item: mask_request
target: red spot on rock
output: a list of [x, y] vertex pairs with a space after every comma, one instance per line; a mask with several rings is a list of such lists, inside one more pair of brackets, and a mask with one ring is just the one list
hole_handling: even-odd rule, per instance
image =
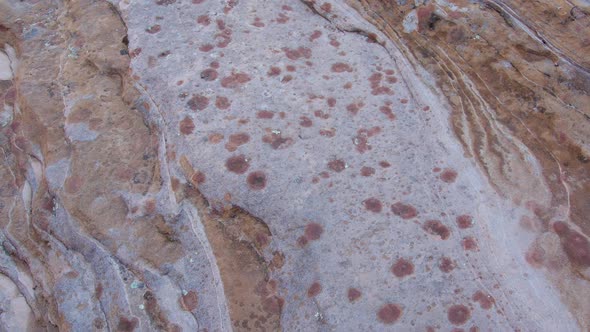
[[265, 188], [266, 187], [266, 183], [267, 181], [265, 173], [261, 171], [254, 171], [249, 174], [247, 178], [247, 182], [249, 186], [252, 190], [261, 190]]
[[227, 150], [231, 152], [236, 150], [238, 146], [245, 144], [250, 141], [250, 137], [247, 133], [241, 132], [242, 133], [233, 134], [229, 136], [229, 141], [225, 146]]
[[456, 179], [458, 174], [457, 173], [457, 172], [452, 169], [448, 169], [447, 167], [441, 174], [440, 177], [441, 180], [447, 183], [453, 183]]
[[434, 235], [438, 236], [443, 240], [445, 240], [449, 238], [450, 234], [450, 230], [438, 220], [429, 220], [424, 223], [422, 228], [428, 233]]
[[243, 174], [247, 171], [249, 167], [249, 163], [244, 155], [236, 155], [238, 156], [234, 156], [227, 159], [225, 165], [228, 170], [237, 174]]
[[330, 13], [332, 9], [332, 5], [329, 3], [326, 2], [324, 3], [320, 6], [320, 9], [328, 13]]
[[352, 103], [346, 106], [347, 111], [353, 115], [357, 115], [358, 113], [364, 105], [362, 102], [357, 102], [359, 103]]
[[223, 140], [224, 136], [223, 134], [217, 133], [213, 133], [208, 136], [208, 141], [213, 144], [216, 144], [222, 141], [220, 140]]
[[401, 317], [402, 311], [400, 307], [395, 304], [389, 303], [385, 304], [378, 310], [377, 315], [378, 320], [383, 323], [388, 325], [393, 324]]
[[351, 72], [353, 71], [350, 65], [346, 64], [347, 63], [337, 62], [339, 63], [334, 63], [331, 67], [332, 72], [339, 73], [347, 72]]
[[245, 73], [237, 72], [233, 72], [232, 74], [226, 77], [222, 78], [221, 82], [221, 86], [225, 88], [236, 88], [250, 81], [251, 79], [249, 75]]
[[367, 177], [371, 176], [375, 174], [375, 169], [371, 167], [363, 166], [361, 169], [361, 175], [365, 177]]
[[191, 177], [191, 181], [197, 184], [201, 184], [205, 182], [206, 181], [206, 177], [205, 174], [199, 171], [195, 171]]
[[411, 261], [407, 260], [403, 258], [401, 258], [396, 261], [396, 263], [391, 267], [391, 271], [396, 277], [401, 278], [411, 275], [414, 273], [414, 266]]
[[80, 191], [84, 182], [83, 178], [80, 177], [76, 175], [71, 175], [71, 176], [67, 178], [64, 185], [65, 191], [69, 194], [74, 194]]
[[322, 33], [321, 31], [317, 30], [315, 30], [311, 35], [309, 39], [311, 41], [313, 41], [321, 37]]
[[281, 74], [281, 69], [278, 67], [272, 66], [267, 73], [267, 75], [272, 77], [273, 76], [277, 76]]
[[273, 149], [277, 150], [278, 149], [284, 149], [289, 147], [295, 142], [290, 138], [283, 138], [281, 134], [271, 133], [264, 136], [263, 135], [262, 141], [270, 145]]
[[463, 237], [462, 242], [461, 242], [464, 249], [465, 250], [474, 251], [478, 251], [478, 245], [476, 241], [473, 237], [469, 236], [464, 238]]
[[309, 241], [308, 240], [305, 236], [300, 236], [297, 240], [297, 245], [300, 247], [305, 247]]
[[317, 282], [315, 282], [308, 288], [307, 295], [309, 297], [314, 297], [321, 293], [322, 289], [321, 284]]
[[417, 216], [417, 211], [412, 205], [406, 204], [399, 202], [395, 202], [391, 207], [391, 211], [396, 215], [404, 219], [409, 219], [413, 218]]
[[346, 169], [346, 164], [344, 161], [337, 159], [336, 160], [332, 160], [329, 162], [328, 163], [328, 168], [331, 169], [331, 170], [339, 173]]
[[160, 31], [161, 31], [161, 26], [156, 24], [152, 26], [147, 29], [146, 28], [146, 32], [151, 33], [149, 34], [154, 34]]
[[284, 304], [284, 299], [275, 295], [265, 299], [262, 304], [262, 307], [264, 311], [271, 314], [280, 315], [282, 308]]
[[284, 68], [286, 68], [288, 72], [294, 72], [296, 71], [296, 67], [292, 65], [288, 65]]
[[192, 0], [192, 4], [201, 4], [207, 0]]
[[330, 137], [330, 138], [335, 136], [336, 132], [335, 128], [331, 128], [327, 129], [320, 129], [319, 132], [320, 135], [326, 137]]
[[314, 115], [319, 118], [323, 119], [327, 119], [330, 118], [330, 115], [320, 110], [316, 110], [315, 112], [314, 110]]
[[446, 257], [442, 257], [439, 263], [439, 268], [442, 272], [446, 273], [450, 273], [456, 266], [455, 262], [450, 258]]
[[473, 294], [472, 299], [474, 301], [479, 302], [481, 308], [487, 310], [491, 309], [495, 302], [494, 298], [490, 295], [481, 291], [478, 291]]
[[562, 246], [567, 256], [568, 256], [572, 263], [585, 267], [590, 266], [590, 244], [587, 238], [583, 235], [574, 230], [571, 230], [564, 222], [555, 222], [553, 228], [560, 237]]
[[387, 106], [381, 106], [379, 109], [381, 112], [382, 113], [387, 116], [388, 119], [392, 121], [395, 120], [396, 117], [391, 108]]
[[271, 119], [273, 118], [275, 113], [271, 111], [263, 110], [257, 112], [257, 118], [260, 119]]
[[301, 115], [299, 124], [303, 127], [311, 127], [313, 124], [312, 120], [306, 116], [302, 116]]
[[382, 168], [388, 168], [392, 165], [389, 162], [385, 161], [380, 161], [379, 164]]
[[306, 239], [310, 240], [318, 240], [321, 236], [323, 232], [323, 228], [321, 225], [312, 222], [307, 225], [306, 225], [304, 233]]
[[120, 331], [125, 332], [129, 332], [134, 331], [137, 326], [139, 322], [139, 320], [135, 317], [133, 317], [129, 319], [121, 316], [117, 325], [117, 330]]
[[472, 221], [472, 217], [468, 215], [461, 215], [456, 218], [456, 221], [459, 228], [464, 229], [472, 227], [473, 223]]
[[335, 39], [331, 39], [333, 40], [330, 40], [329, 44], [334, 47], [338, 48], [340, 45], [340, 43]]
[[352, 287], [348, 289], [347, 296], [349, 301], [352, 302], [353, 302], [360, 298], [362, 294], [359, 289], [353, 288]]
[[282, 49], [287, 57], [288, 58], [292, 60], [297, 60], [302, 57], [308, 59], [310, 58], [312, 53], [311, 49], [303, 47], [300, 47], [296, 49], [284, 48]]
[[327, 103], [329, 106], [330, 107], [334, 107], [336, 104], [336, 99], [331, 97], [327, 99]]
[[188, 135], [192, 133], [195, 127], [195, 126], [191, 118], [187, 116], [181, 121], [180, 120], [179, 128], [180, 132], [185, 135]]
[[453, 324], [458, 325], [464, 325], [471, 316], [471, 312], [470, 311], [466, 306], [462, 305], [453, 305], [448, 309], [447, 316], [449, 321]]
[[381, 201], [375, 198], [369, 198], [363, 201], [363, 203], [364, 207], [369, 211], [376, 213], [380, 213], [382, 210], [382, 205]]
[[209, 16], [205, 15], [201, 15], [197, 17], [197, 23], [206, 26], [208, 26], [210, 23], [211, 22]]
[[199, 50], [203, 52], [207, 52], [211, 51], [214, 47], [213, 45], [209, 44], [205, 44], [201, 46], [200, 45]]
[[216, 78], [217, 80], [218, 75], [217, 71], [214, 69], [204, 69], [200, 74], [201, 79], [205, 80], [206, 81], [214, 81]]
[[227, 97], [221, 96], [217, 96], [216, 98], [215, 105], [218, 109], [223, 110], [228, 109], [231, 105], [231, 103]]
[[209, 99], [206, 97], [202, 95], [194, 95], [187, 103], [187, 105], [190, 109], [194, 111], [199, 110], [203, 110], [207, 107], [209, 103]]
[[183, 308], [187, 311], [192, 311], [196, 309], [198, 305], [198, 296], [196, 292], [192, 290], [191, 290], [181, 297], [181, 303]]

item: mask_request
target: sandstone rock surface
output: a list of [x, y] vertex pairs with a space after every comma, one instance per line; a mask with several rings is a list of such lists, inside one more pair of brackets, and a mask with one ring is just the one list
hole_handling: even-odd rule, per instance
[[590, 35], [590, 2], [583, 0], [534, 1], [400, 0], [29, 0], [0, 0], [0, 241], [0, 327], [7, 331], [63, 330], [68, 331], [451, 331], [587, 331], [590, 327]]

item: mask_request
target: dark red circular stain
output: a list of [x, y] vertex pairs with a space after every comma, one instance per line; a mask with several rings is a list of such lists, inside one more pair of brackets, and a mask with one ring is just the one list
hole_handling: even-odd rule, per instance
[[444, 170], [443, 171], [440, 175], [440, 179], [445, 182], [447, 183], [451, 183], [455, 181], [458, 175], [456, 171], [448, 168]]
[[204, 69], [200, 74], [201, 79], [205, 80], [206, 81], [214, 81], [216, 78], [217, 80], [218, 75], [217, 71], [214, 69]]
[[442, 257], [439, 264], [439, 268], [442, 272], [446, 273], [450, 273], [451, 271], [455, 269], [456, 265], [452, 259], [447, 257]]
[[336, 172], [342, 172], [346, 167], [346, 165], [344, 161], [337, 159], [338, 160], [333, 160], [329, 162], [328, 163], [328, 168]]
[[477, 251], [478, 249], [478, 245], [476, 241], [473, 237], [468, 236], [468, 237], [463, 238], [462, 242], [461, 242], [464, 249], [465, 250], [473, 251]]
[[369, 211], [376, 213], [380, 213], [382, 210], [382, 205], [381, 201], [375, 198], [369, 198], [363, 201], [363, 203], [364, 207]]
[[249, 186], [252, 190], [261, 190], [265, 188], [266, 187], [266, 183], [267, 181], [265, 173], [261, 171], [254, 171], [249, 174], [247, 178], [247, 182]]
[[321, 236], [323, 232], [323, 227], [320, 225], [316, 223], [313, 222], [306, 225], [304, 233], [305, 237], [309, 240], [318, 240]]
[[443, 240], [445, 240], [449, 238], [450, 234], [450, 230], [438, 220], [429, 220], [424, 223], [422, 228], [428, 233], [434, 235], [438, 236]]
[[191, 118], [187, 116], [179, 123], [179, 129], [182, 134], [187, 135], [191, 134], [195, 128], [195, 126]]
[[464, 229], [469, 228], [473, 225], [472, 221], [473, 221], [471, 216], [467, 215], [461, 215], [456, 218], [456, 221], [459, 228]]
[[361, 169], [361, 175], [365, 177], [367, 177], [371, 176], [375, 174], [375, 169], [371, 167], [363, 166]]
[[359, 289], [354, 288], [350, 287], [352, 288], [349, 288], [347, 293], [348, 299], [351, 302], [353, 302], [360, 298], [362, 294]]
[[417, 216], [417, 211], [413, 206], [399, 202], [395, 202], [391, 207], [391, 211], [396, 215], [404, 219], [409, 219], [413, 218]]
[[236, 155], [238, 156], [234, 156], [227, 159], [225, 165], [228, 170], [235, 173], [239, 174], [243, 174], [248, 170], [249, 166], [249, 164], [244, 155]]
[[494, 298], [490, 295], [481, 291], [478, 291], [473, 294], [472, 299], [474, 301], [479, 302], [481, 308], [487, 310], [491, 309], [495, 302]]
[[187, 103], [187, 104], [190, 109], [194, 111], [199, 110], [203, 110], [207, 107], [209, 103], [209, 99], [206, 97], [202, 95], [194, 95]]
[[378, 310], [377, 314], [377, 317], [379, 321], [385, 324], [393, 324], [399, 319], [402, 314], [402, 312], [401, 308], [397, 305], [396, 304], [388, 303], [389, 304], [385, 304]]
[[307, 296], [310, 297], [314, 297], [321, 293], [322, 289], [321, 285], [319, 282], [315, 282], [308, 288], [307, 292]]
[[396, 261], [396, 262], [391, 268], [391, 272], [397, 277], [402, 278], [413, 274], [414, 272], [414, 266], [411, 261], [401, 258]]
[[459, 325], [465, 324], [469, 319], [471, 315], [470, 311], [466, 306], [462, 305], [452, 305], [448, 310], [448, 319], [452, 324]]

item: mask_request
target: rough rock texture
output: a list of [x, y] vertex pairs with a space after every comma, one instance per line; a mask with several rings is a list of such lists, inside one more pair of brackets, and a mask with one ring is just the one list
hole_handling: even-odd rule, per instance
[[590, 2], [583, 0], [558, 1], [254, 0], [49, 0], [0, 1], [0, 241], [1, 330], [134, 331], [283, 331], [352, 330], [587, 331], [590, 327], [590, 148]]

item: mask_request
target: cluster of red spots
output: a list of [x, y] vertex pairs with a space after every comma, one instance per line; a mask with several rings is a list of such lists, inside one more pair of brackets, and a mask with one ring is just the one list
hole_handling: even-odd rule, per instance
[[330, 118], [330, 116], [329, 114], [324, 112], [321, 110], [318, 110], [314, 111], [314, 114], [317, 118], [326, 119]]
[[192, 119], [190, 117], [186, 116], [185, 117], [179, 124], [179, 129], [182, 134], [187, 135], [192, 134], [192, 133], [195, 128], [195, 126]]
[[225, 146], [226, 149], [231, 152], [235, 151], [238, 147], [249, 142], [250, 141], [250, 137], [247, 133], [241, 132], [239, 133], [233, 134], [229, 136], [229, 141]]
[[416, 209], [411, 205], [402, 203], [403, 202], [397, 202], [392, 205], [391, 206], [391, 211], [396, 215], [402, 218], [403, 219], [410, 219], [416, 217], [418, 213]]
[[367, 151], [372, 149], [371, 145], [368, 142], [368, 138], [369, 138], [377, 134], [381, 131], [381, 127], [373, 127], [370, 129], [366, 129], [360, 128], [362, 129], [357, 130], [357, 135], [353, 139], [353, 144], [355, 145], [356, 149], [359, 153], [363, 153]]
[[302, 116], [301, 115], [299, 124], [303, 127], [311, 127], [313, 124], [312, 120], [308, 117], [306, 116]]
[[574, 264], [586, 267], [590, 266], [590, 243], [586, 237], [574, 230], [571, 230], [564, 222], [558, 221], [553, 224], [553, 229], [559, 236], [561, 240], [561, 244], [566, 254]]
[[261, 190], [265, 188], [266, 186], [267, 181], [266, 174], [262, 171], [256, 171], [249, 173], [247, 177], [247, 182], [250, 189], [255, 190]]
[[203, 70], [200, 74], [201, 79], [202, 79], [206, 81], [213, 81], [217, 79], [218, 75], [217, 71], [215, 69], [210, 68]]
[[304, 235], [298, 238], [297, 242], [299, 246], [303, 247], [304, 246], [310, 241], [314, 241], [320, 239], [321, 236], [323, 232], [323, 227], [315, 222], [310, 222], [312, 223], [307, 224], [304, 231]]
[[287, 5], [283, 5], [281, 8], [282, 10], [287, 11], [293, 11], [293, 8], [291, 6]]
[[282, 24], [284, 24], [288, 22], [290, 18], [290, 17], [286, 15], [283, 13], [279, 13], [278, 16], [278, 18], [276, 18], [276, 22]]
[[439, 264], [439, 268], [442, 272], [446, 273], [450, 273], [451, 271], [455, 269], [456, 265], [454, 261], [451, 258], [447, 257], [442, 257], [440, 260]]
[[206, 97], [202, 95], [193, 95], [193, 97], [187, 102], [187, 106], [192, 110], [195, 111], [199, 110], [203, 110], [208, 107], [209, 102], [209, 98]]
[[459, 228], [464, 229], [466, 229], [472, 227], [473, 224], [473, 220], [471, 216], [467, 215], [461, 215], [456, 218], [456, 222]]
[[363, 166], [360, 171], [361, 176], [367, 177], [371, 176], [375, 174], [375, 169], [371, 167], [365, 166]]
[[414, 272], [414, 266], [412, 262], [403, 258], [399, 258], [394, 264], [391, 268], [391, 271], [396, 277], [401, 278], [412, 275]]
[[161, 26], [157, 24], [156, 25], [150, 26], [150, 27], [146, 29], [146, 33], [147, 32], [151, 34], [154, 34], [159, 32], [160, 30], [161, 32]]
[[389, 162], [385, 161], [380, 161], [379, 164], [382, 168], [387, 168], [391, 167], [391, 164]]
[[495, 302], [494, 298], [489, 294], [485, 293], [482, 291], [477, 291], [472, 295], [472, 300], [476, 302], [479, 302], [481, 308], [487, 310], [491, 309]]
[[357, 300], [361, 297], [362, 294], [361, 291], [356, 288], [351, 287], [351, 288], [348, 289], [347, 294], [347, 295], [349, 302], [353, 302]]
[[423, 224], [422, 228], [428, 233], [433, 235], [438, 236], [443, 240], [445, 240], [449, 238], [450, 234], [450, 230], [443, 224], [438, 220], [428, 220]]
[[228, 0], [227, 4], [226, 5], [223, 10], [224, 14], [228, 15], [227, 14], [237, 5], [238, 0]]
[[227, 159], [225, 165], [228, 170], [237, 174], [243, 174], [247, 171], [249, 167], [249, 163], [247, 159], [244, 155], [236, 155], [238, 156], [233, 156]]
[[252, 22], [251, 24], [256, 27], [260, 27], [260, 28], [265, 26], [265, 25], [259, 17], [255, 17], [253, 24]]
[[453, 305], [448, 309], [447, 314], [448, 319], [452, 324], [457, 325], [462, 325], [466, 323], [469, 319], [471, 317], [471, 313], [470, 311], [465, 305], [457, 304], [458, 305]]
[[215, 104], [218, 109], [223, 110], [227, 109], [231, 106], [231, 102], [227, 97], [221, 96], [217, 96], [216, 99]]
[[392, 110], [390, 106], [386, 105], [384, 105], [379, 108], [379, 109], [381, 113], [382, 113], [391, 121], [395, 120], [396, 117]]
[[211, 21], [208, 15], [201, 15], [197, 17], [197, 23], [202, 25], [204, 26], [208, 26], [211, 22]]
[[294, 140], [290, 138], [286, 137], [287, 138], [283, 137], [280, 133], [276, 133], [272, 132], [262, 137], [262, 141], [265, 143], [269, 144], [272, 148], [276, 150], [281, 149], [285, 149], [291, 146], [294, 142]]
[[219, 41], [217, 42], [216, 46], [219, 48], [225, 48], [232, 40], [231, 36], [232, 34], [232, 30], [226, 27], [225, 23], [222, 19], [217, 19], [216, 22], [217, 23], [217, 27], [220, 31], [221, 32], [215, 34], [215, 39]]
[[288, 58], [292, 60], [297, 60], [301, 58], [305, 58], [307, 59], [311, 58], [312, 52], [311, 48], [301, 47], [301, 46], [296, 49], [286, 48], [287, 47], [283, 48], [282, 49], [287, 57]]
[[259, 119], [271, 119], [274, 117], [275, 113], [271, 111], [266, 110], [262, 110], [257, 112], [256, 117]]
[[353, 71], [352, 67], [348, 64], [340, 62], [332, 64], [331, 69], [332, 72], [336, 73], [351, 72]]
[[215, 144], [219, 143], [223, 140], [224, 136], [223, 134], [217, 133], [213, 133], [209, 135], [208, 136], [208, 142]]
[[378, 72], [374, 72], [368, 79], [372, 90], [372, 95], [393, 95], [394, 93], [390, 88], [385, 86], [381, 85], [381, 81], [383, 80], [383, 74]]
[[320, 294], [322, 290], [322, 287], [320, 283], [319, 282], [315, 282], [308, 288], [307, 292], [307, 296], [311, 298], [312, 297], [314, 297]]
[[382, 210], [382, 205], [381, 201], [373, 197], [367, 199], [362, 202], [366, 210], [376, 213], [380, 213]]
[[479, 249], [477, 242], [473, 237], [469, 236], [468, 236], [464, 238], [463, 238], [461, 243], [464, 249], [464, 250], [473, 251], [478, 251]]
[[232, 72], [232, 74], [221, 79], [221, 86], [225, 88], [236, 88], [250, 81], [252, 79], [251, 78], [248, 74], [240, 72]]
[[321, 37], [322, 33], [321, 31], [317, 30], [315, 30], [310, 36], [309, 40], [312, 42], [317, 39]]
[[280, 75], [281, 73], [281, 69], [279, 67], [271, 66], [267, 74], [269, 77], [276, 76]]
[[330, 3], [327, 2], [323, 3], [320, 7], [320, 9], [328, 13], [330, 13], [332, 10], [332, 5]]
[[335, 159], [328, 162], [328, 168], [333, 171], [338, 173], [344, 171], [347, 167], [345, 162], [339, 159]]
[[440, 175], [440, 179], [445, 182], [448, 183], [453, 183], [456, 179], [458, 175], [458, 174], [455, 170], [448, 168], [447, 168], [443, 170], [443, 171]]
[[384, 324], [389, 324], [387, 325], [393, 324], [398, 321], [402, 314], [402, 310], [399, 305], [391, 303], [387, 303], [380, 307], [377, 313], [377, 317], [380, 322]]
[[357, 115], [358, 113], [364, 105], [364, 103], [360, 102], [355, 102], [357, 103], [352, 103], [348, 105], [347, 105], [346, 109], [349, 113], [353, 115]]
[[320, 135], [326, 137], [330, 137], [328, 138], [334, 137], [336, 133], [336, 129], [334, 128], [323, 128], [325, 129], [320, 129], [319, 132]]

